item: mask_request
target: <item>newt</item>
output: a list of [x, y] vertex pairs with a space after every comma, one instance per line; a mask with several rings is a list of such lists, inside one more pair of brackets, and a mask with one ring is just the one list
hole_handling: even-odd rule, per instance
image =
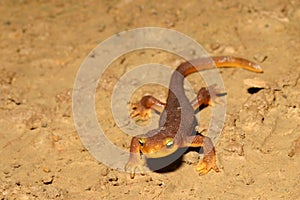
[[262, 68], [257, 64], [248, 60], [241, 58], [229, 56], [215, 56], [217, 57], [195, 59], [191, 62], [185, 62], [179, 65], [171, 76], [166, 104], [160, 101], [154, 97], [149, 95], [145, 96], [138, 102], [132, 105], [132, 111], [129, 116], [133, 118], [138, 116], [142, 119], [146, 119], [150, 111], [154, 110], [160, 113], [159, 127], [145, 134], [136, 136], [132, 138], [131, 142], [129, 159], [125, 167], [125, 171], [130, 171], [130, 177], [134, 178], [137, 167], [143, 176], [144, 172], [145, 158], [158, 158], [165, 157], [172, 154], [180, 148], [197, 147], [202, 147], [204, 156], [196, 167], [196, 171], [201, 175], [207, 174], [212, 169], [217, 172], [219, 171], [216, 161], [216, 155], [214, 146], [210, 138], [205, 136], [200, 133], [195, 134], [195, 129], [197, 125], [197, 121], [195, 115], [195, 110], [201, 106], [207, 106], [212, 104], [217, 97], [215, 86], [202, 87], [199, 91], [195, 100], [194, 99], [191, 103], [185, 94], [183, 84], [184, 78], [189, 75], [196, 72], [213, 68], [211, 59], [217, 68], [228, 67], [233, 67], [242, 68], [253, 72], [262, 73]]

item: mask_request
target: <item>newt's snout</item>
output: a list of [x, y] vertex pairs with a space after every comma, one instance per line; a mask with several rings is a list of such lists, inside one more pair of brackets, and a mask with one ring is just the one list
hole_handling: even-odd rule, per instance
[[146, 157], [151, 158], [158, 158], [167, 156], [173, 153], [178, 149], [178, 145], [175, 144], [174, 138], [168, 137], [161, 139], [163, 138], [160, 138], [154, 137], [158, 135], [155, 135], [155, 136], [147, 138], [140, 138], [139, 142], [141, 151]]

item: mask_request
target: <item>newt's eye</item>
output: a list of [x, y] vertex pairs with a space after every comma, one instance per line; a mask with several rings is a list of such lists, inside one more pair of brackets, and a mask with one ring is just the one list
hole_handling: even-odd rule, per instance
[[145, 141], [143, 140], [145, 139], [141, 138], [139, 139], [139, 143], [142, 147], [143, 146]]
[[166, 148], [171, 148], [172, 147], [174, 143], [173, 139], [169, 139], [171, 140], [167, 140], [166, 144]]

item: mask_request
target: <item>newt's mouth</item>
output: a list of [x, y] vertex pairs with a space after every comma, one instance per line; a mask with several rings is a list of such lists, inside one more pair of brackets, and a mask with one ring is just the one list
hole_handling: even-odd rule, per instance
[[177, 145], [173, 145], [172, 148], [169, 148], [165, 147], [165, 146], [159, 149], [153, 148], [142, 148], [141, 150], [142, 154], [146, 156], [148, 158], [158, 158], [165, 157], [175, 152], [178, 148], [178, 146]]

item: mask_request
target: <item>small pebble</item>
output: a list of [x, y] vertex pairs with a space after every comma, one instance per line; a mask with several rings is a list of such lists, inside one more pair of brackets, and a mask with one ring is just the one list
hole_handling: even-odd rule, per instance
[[100, 24], [98, 30], [99, 32], [103, 32], [105, 30], [106, 26], [105, 24]]
[[8, 169], [4, 169], [3, 172], [6, 176], [7, 175], [10, 173]]
[[44, 170], [43, 171], [47, 173], [51, 172], [52, 171], [48, 168], [46, 167], [42, 169]]
[[199, 153], [194, 151], [190, 151], [192, 152], [188, 152], [183, 158], [183, 162], [184, 162], [190, 165], [193, 164], [195, 164], [199, 162]]
[[213, 51], [219, 50], [218, 49], [222, 46], [218, 43], [214, 43], [210, 44], [210, 49]]
[[53, 180], [54, 177], [52, 176], [46, 176], [42, 178], [42, 182], [46, 185], [52, 184]]
[[100, 174], [103, 176], [107, 176], [109, 173], [109, 169], [107, 167], [103, 167], [101, 170]]
[[56, 135], [52, 135], [52, 140], [53, 142], [57, 142], [62, 139], [60, 136]]

